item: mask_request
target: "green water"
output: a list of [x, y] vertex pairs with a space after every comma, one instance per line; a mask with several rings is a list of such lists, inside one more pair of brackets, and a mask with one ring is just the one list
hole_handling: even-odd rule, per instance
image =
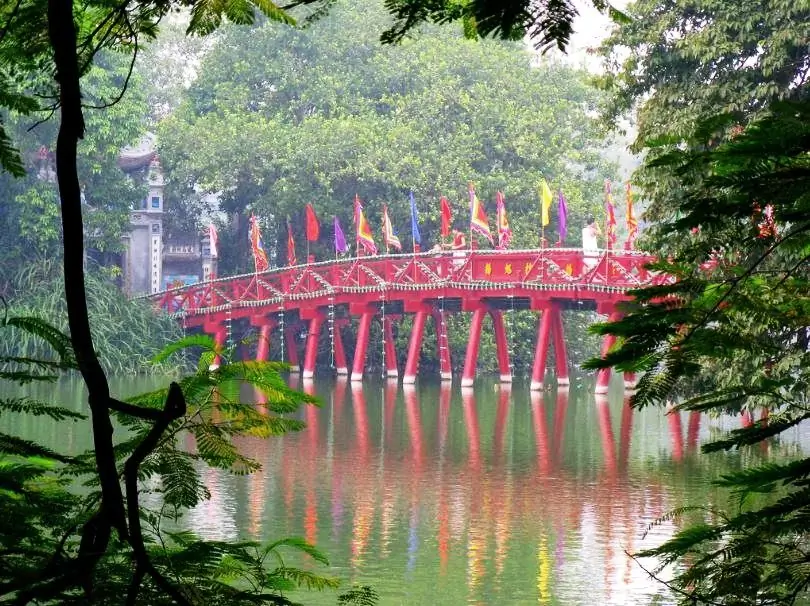
[[[668, 510], [686, 505], [718, 502], [724, 495], [709, 484], [712, 479], [745, 463], [794, 454], [806, 440], [798, 430], [772, 445], [739, 453], [700, 455], [697, 447], [721, 429], [739, 425], [738, 419], [710, 420], [695, 415], [665, 416], [660, 409], [630, 411], [620, 391], [597, 400], [590, 382], [559, 392], [530, 393], [521, 382], [509, 388], [481, 379], [473, 391], [463, 391], [455, 384], [422, 383], [409, 389], [395, 383], [369, 381], [360, 386], [328, 380], [298, 386], [321, 397], [324, 407], [301, 412], [309, 427], [302, 432], [268, 440], [242, 439], [239, 446], [264, 465], [261, 473], [239, 478], [218, 471], [204, 470], [212, 497], [186, 517], [187, 526], [208, 537], [273, 539], [293, 535], [307, 537], [330, 556], [332, 574], [346, 581], [374, 585], [384, 604], [644, 604], [656, 599], [671, 602], [665, 588], [650, 579], [625, 553], [658, 544], [678, 528], [673, 522], [662, 524], [642, 538], [649, 524]], [[14, 427], [6, 416], [0, 419], [0, 429], [11, 429], [72, 452], [91, 446], [87, 425], [26, 420]], [[76, 410], [83, 407], [81, 385], [64, 382], [57, 393], [58, 399]], [[154, 388], [161, 380], [122, 380], [113, 384], [115, 394], [125, 395]], [[335, 593], [295, 595], [307, 604], [335, 604]]]

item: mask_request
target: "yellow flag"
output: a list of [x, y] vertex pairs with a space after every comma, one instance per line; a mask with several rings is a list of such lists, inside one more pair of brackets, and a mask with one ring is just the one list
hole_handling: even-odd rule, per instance
[[553, 195], [545, 179], [542, 179], [539, 186], [541, 201], [541, 220], [543, 228], [550, 223], [550, 215], [549, 213], [552, 201]]

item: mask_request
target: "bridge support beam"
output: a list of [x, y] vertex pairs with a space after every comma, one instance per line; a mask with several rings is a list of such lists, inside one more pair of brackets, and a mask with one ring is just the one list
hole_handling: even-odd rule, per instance
[[441, 311], [433, 314], [433, 318], [437, 339], [437, 348], [439, 357], [440, 369], [440, 377], [442, 381], [452, 380], [452, 367], [449, 343], [447, 335], [446, 316], [445, 312]]
[[390, 378], [394, 378], [398, 377], [398, 371], [397, 356], [393, 334], [393, 327], [391, 317], [384, 317], [382, 320], [383, 328], [384, 350], [386, 372], [386, 376]]
[[359, 325], [352, 370], [351, 381], [356, 382], [362, 381], [364, 372], [370, 333], [371, 324], [375, 313], [372, 309], [362, 312]]
[[552, 307], [550, 311], [552, 315], [552, 331], [555, 355], [555, 365], [557, 382], [558, 386], [565, 386], [569, 385], [568, 362], [564, 331], [562, 320], [562, 314], [558, 304], [552, 302]]
[[337, 375], [342, 376], [348, 375], [348, 369], [344, 347], [342, 339], [341, 329], [346, 320], [340, 320], [335, 322], [333, 330], [334, 348], [334, 361]]
[[[320, 334], [324, 319], [324, 314], [318, 310], [309, 321], [307, 337], [305, 347], [305, 351], [303, 375], [303, 379], [309, 379], [313, 377], [315, 372], [317, 357]], [[297, 347], [293, 349], [297, 357]], [[292, 358], [290, 361], [292, 365]]]
[[[284, 338], [286, 350], [287, 360], [291, 367], [290, 372], [293, 373], [298, 373], [300, 369], [297, 340], [298, 326], [293, 325], [286, 328]], [[310, 328], [311, 326], [311, 319], [310, 321]], [[321, 323], [323, 319], [321, 318]]]
[[273, 322], [260, 325], [257, 343], [256, 360], [259, 361], [266, 361], [269, 359], [270, 341], [270, 337], [273, 326]]
[[532, 391], [541, 390], [543, 387], [547, 360], [549, 340], [553, 322], [553, 315], [554, 303], [542, 310], [539, 323], [530, 387]]
[[476, 373], [477, 362], [479, 350], [481, 333], [484, 319], [487, 312], [487, 308], [483, 305], [474, 310], [470, 328], [470, 334], [465, 357], [465, 361], [461, 384], [462, 387], [468, 387], [473, 385]]
[[[611, 375], [611, 369], [607, 368], [598, 370], [595, 393], [600, 394], [607, 394]], [[601, 350], [601, 356], [604, 357], [614, 345], [616, 341], [616, 335], [608, 335], [603, 338]], [[621, 313], [614, 310], [610, 314], [608, 320], [610, 322], [618, 321], [621, 317]]]
[[[217, 350], [221, 350], [225, 345], [227, 337], [227, 331], [224, 325], [204, 326], [206, 332], [213, 335], [214, 342]], [[222, 357], [217, 353], [209, 366], [209, 370], [213, 371], [219, 368], [222, 363]]]
[[507, 339], [502, 312], [499, 310], [492, 309], [489, 313], [493, 323], [496, 345], [496, 351], [499, 368], [500, 378], [500, 382], [505, 383], [510, 383], [512, 379]]
[[406, 363], [403, 380], [403, 384], [411, 384], [415, 383], [418, 369], [423, 338], [425, 324], [428, 313], [426, 310], [420, 310], [415, 313], [410, 339]]

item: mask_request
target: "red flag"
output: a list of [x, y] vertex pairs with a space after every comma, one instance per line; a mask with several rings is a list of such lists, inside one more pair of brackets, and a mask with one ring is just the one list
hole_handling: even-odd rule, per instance
[[288, 219], [287, 225], [288, 229], [287, 252], [287, 259], [288, 265], [292, 266], [297, 264], [296, 254], [295, 249], [295, 243], [293, 237], [293, 233], [291, 224]]
[[638, 233], [638, 222], [634, 212], [633, 200], [632, 193], [631, 184], [628, 180], [625, 185], [626, 191], [626, 220], [628, 232], [628, 236], [625, 245], [625, 249], [633, 249]]
[[306, 237], [309, 242], [314, 242], [318, 240], [320, 233], [320, 224], [314, 209], [310, 203], [307, 203], [305, 208], [306, 212]]
[[440, 199], [441, 227], [441, 233], [442, 237], [448, 237], [451, 231], [452, 211], [448, 201], [446, 197], [442, 196]]

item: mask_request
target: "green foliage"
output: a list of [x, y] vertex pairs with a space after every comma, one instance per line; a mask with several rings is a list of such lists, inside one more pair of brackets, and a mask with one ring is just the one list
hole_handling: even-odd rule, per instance
[[[338, 579], [287, 565], [285, 553], [300, 553], [319, 565], [329, 565], [323, 553], [299, 537], [284, 538], [265, 545], [254, 542], [203, 541], [189, 531], [169, 531], [166, 526], [182, 526], [182, 513], [211, 496], [200, 478], [205, 464], [239, 473], [259, 471], [259, 464], [237, 452], [232, 440], [238, 436], [269, 436], [303, 428], [300, 422], [283, 416], [301, 406], [318, 404], [314, 397], [288, 389], [277, 373], [281, 365], [270, 363], [227, 363], [231, 350], [216, 350], [212, 339], [195, 337], [169, 347], [158, 355], [159, 360], [180, 353], [184, 347], [202, 348], [225, 357], [223, 366], [211, 371], [206, 367], [180, 382], [188, 403], [186, 414], [172, 422], [139, 469], [139, 494], [155, 507], [140, 506], [147, 552], [158, 571], [167, 576], [191, 604], [293, 604], [284, 594], [295, 589], [324, 590], [337, 588]], [[0, 600], [38, 595], [37, 603], [119, 604], [132, 587], [132, 556], [126, 543], [114, 542], [93, 572], [93, 595], [81, 594], [73, 581], [58, 591], [39, 593], [53, 574], [53, 566], [69, 568], [79, 550], [79, 530], [100, 497], [94, 489], [88, 493], [75, 483], [80, 478], [88, 487], [97, 485], [92, 451], [71, 458], [22, 437], [0, 434], [0, 537]], [[42, 320], [11, 316], [0, 327], [4, 342], [11, 336], [11, 327], [54, 345], [54, 359], [0, 357], [0, 370], [8, 378], [19, 372], [18, 384], [24, 384], [31, 375], [43, 381], [56, 381], [56, 375], [41, 375], [42, 371], [76, 367], [67, 338]], [[23, 414], [77, 422], [85, 419], [84, 415], [28, 397], [4, 397], [0, 399], [0, 414]], [[138, 448], [152, 429], [152, 422], [121, 411], [117, 419], [128, 431], [115, 450], [122, 461]], [[143, 582], [138, 599], [147, 604], [174, 604], [174, 600], [150, 579]], [[159, 390], [131, 398], [129, 402], [143, 409], [161, 410], [170, 390]], [[238, 398], [237, 384], [261, 391], [267, 401], [263, 413]], [[377, 598], [372, 590], [360, 587], [340, 596], [339, 603], [374, 604]], [[195, 448], [187, 451], [181, 447], [183, 435], [195, 435]]]
[[[637, 130], [634, 151], [644, 150], [652, 160], [684, 144], [695, 147], [712, 146], [728, 137], [730, 132], [766, 111], [771, 103], [778, 100], [806, 98], [810, 41], [810, 6], [790, 0], [746, 0], [742, 2], [725, 0], [638, 0], [626, 8], [633, 21], [615, 30], [600, 48], [607, 73], [597, 81], [611, 93], [603, 110], [604, 118], [611, 123], [631, 113]], [[671, 218], [686, 193], [677, 177], [651, 163], [646, 163], [633, 179], [645, 189], [650, 204], [647, 214], [649, 219]], [[655, 239], [655, 248], [676, 249], [679, 243], [663, 237]], [[717, 126], [714, 118], [719, 114], [728, 121], [725, 128], [712, 128], [705, 133], [706, 124]]]
[[[111, 272], [103, 268], [93, 267], [87, 274], [88, 302], [95, 347], [102, 355], [105, 368], [113, 373], [159, 373], [171, 368], [168, 364], [152, 364], [151, 359], [162, 346], [180, 337], [181, 329], [174, 320], [159, 314], [145, 301], [130, 300], [122, 296]], [[0, 342], [0, 354], [40, 360], [54, 350], [61, 355], [73, 355], [68, 341], [62, 331], [67, 329], [67, 311], [62, 292], [64, 288], [61, 269], [54, 261], [44, 261], [19, 273], [12, 282], [12, 290], [18, 294], [9, 304], [10, 313], [14, 315], [11, 327], [13, 336]], [[50, 370], [57, 371], [73, 363], [72, 359]], [[58, 327], [53, 334], [47, 331], [51, 323]], [[18, 323], [32, 323], [36, 326], [17, 326]], [[47, 335], [48, 341], [38, 338], [39, 334]]]
[[[602, 140], [588, 115], [597, 105], [597, 94], [584, 83], [584, 73], [548, 63], [532, 65], [533, 58], [520, 43], [472, 42], [461, 37], [452, 26], [426, 28], [418, 38], [394, 47], [379, 47], [376, 37], [389, 21], [381, 4], [345, 0], [334, 5], [328, 14], [301, 31], [262, 23], [251, 28], [225, 28], [204, 55], [196, 81], [186, 93], [181, 107], [158, 127], [162, 161], [167, 171], [167, 197], [171, 225], [186, 227], [209, 210], [201, 192], [218, 193], [220, 207], [237, 220], [220, 228], [220, 273], [224, 275], [252, 270], [245, 239], [247, 214], [254, 211], [263, 221], [265, 243], [279, 265], [285, 264], [285, 249], [273, 243], [286, 241], [286, 215], [290, 215], [295, 234], [304, 234], [304, 205], [311, 201], [322, 220], [322, 237], [311, 249], [321, 259], [333, 257], [331, 216], [336, 214], [347, 231], [352, 223], [351, 200], [359, 193], [374, 231], [378, 235], [383, 202], [388, 204], [392, 222], [407, 246], [410, 239], [408, 192], [414, 190], [424, 247], [439, 240], [439, 195], [449, 196], [457, 228], [466, 230], [468, 215], [467, 182], [473, 181], [493, 218], [495, 191], [503, 190], [514, 234], [513, 247], [535, 247], [539, 239], [539, 202], [536, 186], [541, 175], [564, 190], [569, 202], [570, 243], [579, 244], [575, 226], [581, 225], [585, 214], [601, 209], [602, 180], [612, 173], [601, 152]], [[547, 237], [554, 242], [557, 223], [547, 228]]]
[[[708, 148], [668, 151], [649, 162], [677, 177], [681, 188], [680, 217], [660, 225], [659, 231], [672, 237], [700, 229], [680, 243], [678, 256], [660, 266], [679, 280], [673, 284], [640, 291], [623, 321], [598, 327], [597, 332], [621, 336], [621, 345], [590, 367], [612, 366], [646, 372], [632, 401], [637, 405], [667, 401], [680, 389], [687, 396], [674, 409], [719, 413], [764, 410], [770, 414], [746, 427], [732, 431], [704, 447], [705, 451], [748, 447], [771, 438], [809, 418], [810, 355], [810, 284], [807, 276], [810, 224], [810, 105], [806, 102], [779, 102], [728, 141]], [[667, 543], [638, 555], [658, 557], [661, 567], [675, 562], [686, 565], [678, 571], [673, 584], [686, 603], [739, 604], [793, 604], [809, 599], [810, 563], [805, 550], [810, 507], [809, 458], [749, 468], [723, 478], [719, 485], [732, 489], [738, 502], [735, 512], [709, 512], [699, 525], [686, 527]], [[734, 118], [723, 115], [700, 127], [707, 131]], [[771, 224], [761, 208], [772, 204], [775, 220]]]

